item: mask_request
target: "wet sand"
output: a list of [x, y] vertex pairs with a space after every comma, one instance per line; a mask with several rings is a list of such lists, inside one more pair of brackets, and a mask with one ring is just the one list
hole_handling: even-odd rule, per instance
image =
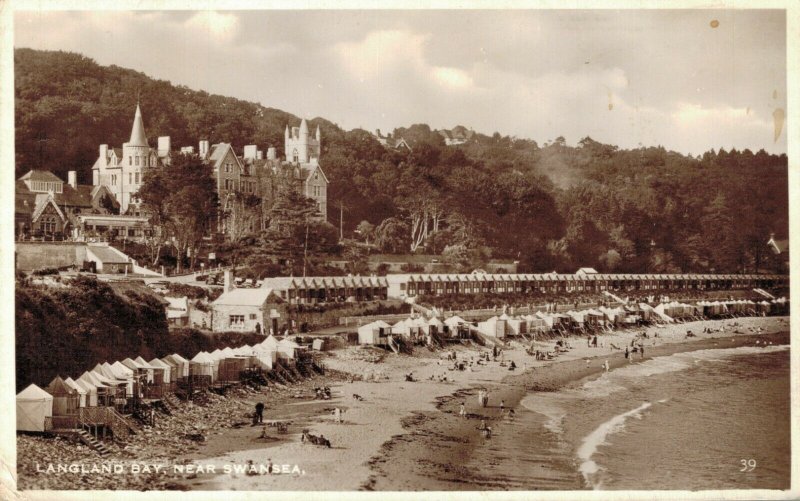
[[[186, 478], [179, 482], [184, 488], [209, 490], [450, 490], [503, 489], [568, 489], [583, 488], [577, 474], [571, 477], [572, 465], [542, 460], [537, 474], [522, 478], [493, 471], [492, 465], [476, 464], [472, 454], [485, 441], [477, 427], [483, 417], [494, 430], [493, 446], [523, 446], [524, 442], [516, 438], [523, 423], [503, 417], [498, 403], [504, 399], [505, 409], [516, 408], [527, 391], [554, 391], [566, 385], [576, 385], [586, 378], [599, 376], [606, 358], [612, 368], [628, 363], [621, 351], [609, 349], [611, 342], [623, 348], [639, 330], [602, 335], [606, 348], [588, 348], [585, 339], [570, 338], [573, 349], [553, 361], [536, 361], [525, 353], [523, 344], [513, 342], [503, 355], [506, 362], [514, 361], [518, 368], [514, 373], [496, 362], [473, 367], [473, 371], [449, 371], [444, 353], [418, 349], [414, 356], [389, 354], [378, 364], [353, 359], [340, 352], [325, 361], [328, 368], [359, 375], [380, 373], [379, 382], [355, 381], [332, 385], [333, 397], [330, 401], [288, 399], [284, 402], [268, 402], [264, 420], [291, 419], [289, 434], [279, 435], [268, 427], [269, 439], [259, 439], [261, 427], [223, 430], [192, 454], [195, 465], [214, 465], [216, 471]], [[699, 322], [649, 328], [644, 358], [706, 348], [732, 347], [753, 343], [767, 334], [789, 331], [788, 316]], [[244, 465], [251, 460], [255, 465], [278, 464], [289, 473], [251, 476], [240, 473], [222, 473], [223, 466]], [[331, 449], [300, 442], [300, 431], [305, 428], [332, 441]], [[459, 359], [469, 359], [488, 349], [456, 347]], [[490, 389], [489, 407], [479, 407], [476, 394], [479, 387]], [[335, 423], [331, 412], [334, 406], [344, 410], [343, 423]], [[465, 402], [469, 418], [458, 417], [459, 404]], [[724, 325], [726, 331], [700, 334], [705, 326], [716, 329]], [[418, 382], [405, 382], [403, 376], [412, 370]], [[449, 382], [430, 381], [431, 376], [447, 375]], [[788, 333], [772, 339], [773, 343], [788, 342]], [[687, 329], [698, 335], [686, 340]], [[359, 394], [364, 400], [355, 400], [352, 395]]]

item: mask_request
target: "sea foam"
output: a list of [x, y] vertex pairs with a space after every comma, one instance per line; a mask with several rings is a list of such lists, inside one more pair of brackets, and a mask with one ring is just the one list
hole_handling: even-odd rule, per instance
[[601, 488], [601, 484], [598, 475], [600, 468], [592, 458], [599, 446], [605, 444], [608, 436], [623, 430], [626, 420], [631, 417], [637, 418], [641, 418], [643, 411], [652, 406], [651, 402], [645, 402], [636, 408], [613, 417], [599, 426], [583, 439], [581, 446], [577, 449], [577, 455], [581, 462], [579, 469], [585, 480], [595, 489]]

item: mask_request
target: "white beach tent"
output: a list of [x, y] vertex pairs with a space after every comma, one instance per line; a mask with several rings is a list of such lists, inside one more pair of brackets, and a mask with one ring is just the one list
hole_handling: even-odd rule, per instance
[[386, 335], [391, 331], [391, 326], [383, 320], [378, 320], [358, 327], [358, 340], [359, 344], [363, 344], [376, 345], [381, 343], [380, 336], [382, 330]]
[[218, 376], [219, 367], [221, 359], [226, 357], [220, 349], [216, 349], [208, 355], [213, 362], [214, 379], [217, 380]]
[[263, 342], [258, 345], [268, 350], [273, 350], [277, 351], [278, 347], [278, 341], [271, 333]]
[[84, 379], [82, 377], [75, 380], [75, 383], [81, 387], [86, 391], [87, 399], [87, 406], [92, 407], [97, 406], [98, 401], [97, 386], [91, 383], [88, 378]]
[[45, 431], [45, 426], [46, 418], [52, 417], [53, 405], [53, 396], [34, 384], [33, 383], [16, 395], [16, 409], [17, 431], [31, 431], [38, 432]]
[[112, 364], [110, 364], [110, 369], [117, 375], [117, 379], [122, 379], [126, 382], [127, 388], [126, 393], [129, 397], [133, 396], [134, 386], [134, 378], [135, 374], [133, 370], [129, 368], [119, 361], [116, 361]]
[[506, 321], [497, 316], [493, 316], [486, 320], [478, 323], [478, 329], [484, 334], [492, 337], [503, 338], [506, 336]]
[[134, 361], [147, 370], [147, 376], [148, 382], [153, 383], [155, 379], [154, 377], [155, 373], [158, 369], [162, 369], [161, 367], [157, 367], [150, 364], [142, 357], [138, 356]]
[[256, 361], [256, 365], [267, 371], [271, 370], [277, 362], [277, 348], [274, 349], [260, 345], [255, 346], [250, 348], [250, 352], [245, 354], [246, 355], [254, 357]]
[[412, 327], [408, 324], [411, 322], [411, 319], [403, 319], [392, 325], [391, 328], [393, 334], [401, 335], [403, 337], [407, 339], [410, 338], [411, 334], [410, 332]]
[[94, 376], [109, 387], [114, 388], [113, 392], [116, 393], [116, 389], [120, 387], [124, 387], [127, 396], [133, 396], [133, 382], [124, 375], [120, 376], [116, 373], [112, 365], [105, 362], [102, 364], [97, 364], [93, 370]]
[[165, 362], [172, 362], [178, 365], [179, 369], [177, 377], [188, 377], [190, 372], [189, 366], [190, 366], [189, 360], [176, 353], [175, 353], [162, 358], [166, 359]]
[[287, 338], [282, 340], [278, 342], [278, 358], [292, 360], [296, 358], [296, 351], [302, 348], [297, 342], [292, 341]]
[[139, 376], [144, 375], [149, 382], [152, 375], [152, 370], [149, 370], [143, 365], [141, 363], [130, 358], [123, 359], [120, 363], [131, 370], [134, 376]]
[[172, 371], [173, 367], [160, 359], [155, 358], [149, 362], [149, 365], [163, 370], [164, 378], [164, 383], [169, 383], [173, 381], [172, 376]]
[[416, 318], [412, 319], [412, 326], [418, 328], [421, 335], [426, 335], [430, 332], [430, 327], [428, 323], [425, 319], [421, 317]]
[[65, 384], [74, 390], [78, 392], [79, 396], [79, 407], [87, 407], [87, 391], [82, 387], [76, 383], [77, 382], [70, 377], [67, 377], [64, 381]]
[[458, 315], [454, 315], [444, 320], [444, 324], [453, 329], [457, 327], [459, 325], [469, 323]]
[[444, 328], [444, 324], [439, 318], [435, 317], [430, 318], [427, 322], [428, 333], [435, 330], [439, 334], [443, 333]]
[[254, 350], [252, 346], [247, 345], [243, 345], [232, 350], [235, 355], [240, 356], [251, 356]]
[[201, 351], [194, 356], [191, 360], [192, 363], [191, 368], [191, 375], [200, 375], [211, 376], [213, 380], [213, 361], [207, 352], [203, 352]]

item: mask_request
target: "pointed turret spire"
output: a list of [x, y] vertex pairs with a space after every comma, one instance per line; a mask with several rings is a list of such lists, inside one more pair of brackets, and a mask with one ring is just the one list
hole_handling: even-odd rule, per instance
[[290, 133], [288, 125], [287, 125], [285, 129], [285, 138], [287, 141], [290, 137]]
[[142, 116], [138, 102], [137, 101], [137, 106], [130, 138], [128, 144], [132, 146], [146, 146], [148, 145], [143, 124]]
[[321, 139], [321, 134], [319, 124], [316, 129], [316, 131], [315, 136], [317, 141], [320, 141]]
[[300, 127], [299, 132], [301, 136], [306, 136], [309, 134], [308, 127], [307, 123], [305, 119], [302, 119]]

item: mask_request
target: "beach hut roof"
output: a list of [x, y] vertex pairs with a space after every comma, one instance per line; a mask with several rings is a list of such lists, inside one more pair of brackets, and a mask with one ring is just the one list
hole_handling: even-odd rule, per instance
[[36, 385], [35, 384], [31, 384], [19, 393], [16, 395], [16, 399], [26, 401], [41, 401], [52, 400], [53, 396], [47, 392]]
[[143, 357], [140, 356], [133, 360], [140, 365], [142, 367], [146, 369], [155, 369], [160, 368], [155, 366], [154, 366], [146, 361]]
[[85, 379], [81, 377], [74, 381], [79, 386], [87, 392], [91, 393], [93, 391], [97, 392], [97, 386], [91, 383], [88, 377]]
[[290, 340], [287, 338], [278, 342], [278, 346], [280, 347], [287, 348], [301, 348], [301, 346], [295, 342]]
[[155, 358], [149, 362], [150, 365], [156, 368], [165, 369], [170, 369], [173, 367], [168, 364], [160, 359], [156, 358]]
[[[112, 364], [104, 364], [104, 367], [108, 366], [109, 369], [114, 373], [119, 375], [120, 374], [128, 376], [132, 376], [134, 370], [123, 362], [116, 361]], [[135, 365], [137, 365], [132, 360], [126, 359]]]
[[202, 351], [198, 353], [190, 360], [193, 362], [204, 364], [211, 363], [213, 362], [208, 353]]
[[78, 392], [80, 394], [85, 394], [88, 392], [84, 388], [77, 384], [77, 382], [70, 377], [68, 377], [68, 378], [64, 380], [65, 384], [66, 384], [74, 390]]
[[432, 317], [432, 318], [428, 320], [427, 325], [434, 326], [442, 326], [444, 325], [441, 320], [440, 320], [436, 317]]
[[189, 362], [190, 361], [186, 359], [180, 355], [176, 353], [173, 354], [168, 356], [170, 357], [179, 363], [180, 363], [184, 364]]
[[130, 358], [125, 358], [127, 359], [122, 360], [121, 364], [129, 368], [130, 369], [135, 370], [146, 369], [143, 365], [136, 361]]
[[61, 396], [68, 395], [70, 396], [75, 394], [75, 390], [65, 383], [63, 379], [59, 376], [56, 376], [49, 384], [45, 389], [50, 395], [57, 396]]
[[455, 326], [459, 325], [461, 323], [467, 323], [464, 319], [459, 316], [455, 315], [455, 316], [450, 317], [445, 320], [444, 323], [445, 324], [452, 327]]
[[276, 338], [271, 334], [259, 345], [269, 348], [277, 348], [278, 344], [278, 342]]

